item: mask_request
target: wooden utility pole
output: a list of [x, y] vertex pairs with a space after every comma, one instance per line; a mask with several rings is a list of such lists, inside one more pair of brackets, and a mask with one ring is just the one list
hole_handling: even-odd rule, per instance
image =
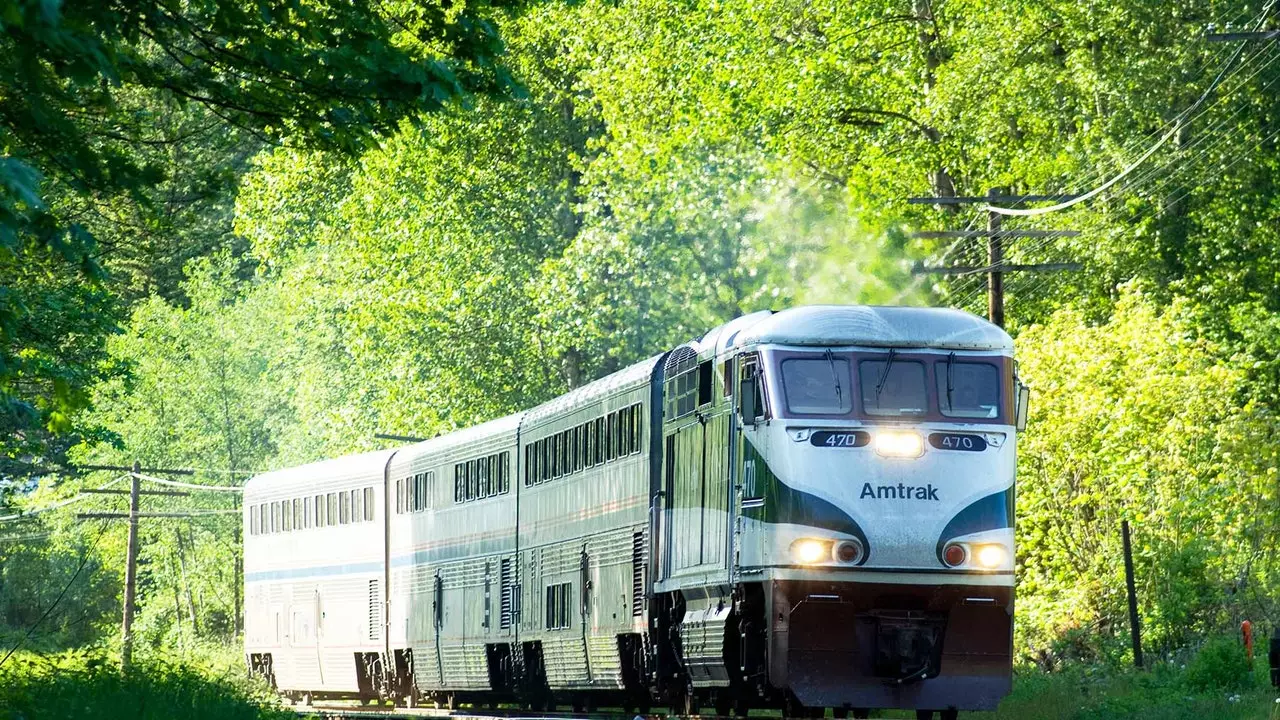
[[1143, 668], [1144, 664], [1141, 642], [1141, 629], [1137, 603], [1129, 524], [1127, 520], [1122, 520], [1122, 532], [1123, 554], [1126, 582], [1131, 639], [1135, 667], [1139, 669]]
[[[1004, 311], [1003, 273], [1000, 268], [1003, 261], [1002, 238], [999, 234], [1002, 226], [1002, 215], [988, 210], [988, 269], [988, 317], [990, 322], [1002, 328], [1005, 326]], [[994, 204], [999, 196], [1003, 195], [1002, 188], [992, 188], [988, 192], [989, 203]]]
[[[954, 238], [985, 238], [987, 242], [987, 262], [985, 266], [926, 266], [919, 264], [912, 270], [917, 274], [969, 275], [982, 274], [987, 275], [988, 318], [994, 325], [1005, 327], [1003, 274], [1010, 272], [1042, 272], [1081, 269], [1080, 263], [1004, 264], [1004, 240], [1019, 238], [1050, 238], [1079, 236], [1079, 232], [1071, 230], [1004, 230], [1003, 215], [989, 210], [986, 230], [930, 231], [914, 233], [913, 237], [933, 239]], [[920, 197], [907, 199], [910, 204], [929, 204], [949, 206], [978, 203], [994, 206], [1020, 205], [1030, 202], [1059, 202], [1074, 199], [1073, 195], [1043, 195], [1009, 196], [1005, 188], [991, 188], [985, 196], [971, 197]]]
[[121, 643], [121, 673], [127, 672], [131, 663], [132, 655], [132, 628], [136, 591], [136, 566], [138, 547], [137, 533], [139, 506], [141, 464], [135, 460], [131, 475], [129, 518], [125, 587]]

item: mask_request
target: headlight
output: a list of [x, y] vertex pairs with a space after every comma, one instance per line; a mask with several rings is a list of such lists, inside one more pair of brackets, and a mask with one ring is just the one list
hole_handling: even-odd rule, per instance
[[876, 433], [874, 438], [876, 452], [882, 456], [889, 457], [901, 457], [912, 458], [921, 456], [924, 451], [924, 442], [921, 435], [913, 431], [882, 430]]
[[1000, 567], [1004, 565], [1008, 557], [1008, 553], [1002, 545], [994, 544], [987, 544], [978, 546], [976, 553], [977, 564], [985, 568], [991, 569]]
[[832, 557], [837, 563], [848, 564], [856, 563], [861, 557], [863, 552], [862, 545], [858, 540], [845, 540], [835, 543], [832, 549]]
[[794, 542], [791, 547], [792, 557], [801, 564], [812, 564], [824, 561], [829, 559], [828, 543], [820, 540], [812, 539], [802, 539]]

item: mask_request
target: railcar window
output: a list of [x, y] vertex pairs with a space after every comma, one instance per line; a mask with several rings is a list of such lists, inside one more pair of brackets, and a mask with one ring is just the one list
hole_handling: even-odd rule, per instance
[[915, 416], [927, 413], [928, 407], [924, 366], [921, 362], [886, 358], [885, 360], [864, 360], [859, 363], [858, 368], [863, 408], [867, 414], [882, 416]]
[[510, 453], [504, 450], [501, 454], [500, 467], [501, 479], [500, 494], [507, 494], [510, 490]]
[[340, 524], [340, 519], [337, 495], [336, 493], [327, 493], [328, 517], [330, 526]]
[[534, 475], [533, 462], [535, 444], [530, 444], [525, 446], [525, 453], [523, 473], [523, 480], [526, 487], [532, 484]]
[[313, 500], [311, 496], [303, 497], [303, 505], [304, 527], [308, 529], [313, 528]]
[[490, 473], [490, 458], [482, 458], [476, 461], [478, 476], [478, 481], [477, 490], [475, 497], [479, 498], [488, 497], [490, 493], [491, 478]]
[[562, 475], [567, 475], [573, 472], [572, 447], [572, 430], [565, 430], [560, 433], [562, 440], [561, 444], [562, 456], [562, 464], [561, 462]]
[[583, 459], [581, 449], [581, 426], [576, 426], [570, 430], [570, 445], [571, 471], [576, 472], [581, 470], [583, 466]]
[[464, 501], [465, 493], [465, 483], [464, 466], [458, 463], [455, 467], [455, 503], [460, 503]]
[[339, 494], [339, 524], [346, 524], [350, 522], [350, 496], [344, 492]]
[[605, 445], [604, 452], [604, 459], [606, 462], [614, 460], [615, 438], [614, 430], [615, 430], [614, 416], [611, 412], [604, 420], [605, 424], [604, 429], [604, 441]]
[[947, 360], [936, 362], [934, 366], [940, 410], [946, 416], [964, 418], [995, 418], [999, 415], [1000, 401], [1000, 382], [999, 369], [990, 363], [961, 361], [952, 357]]
[[292, 530], [292, 518], [291, 505], [290, 501], [286, 500], [282, 502], [282, 521], [281, 528], [282, 532], [288, 532]]
[[546, 629], [565, 629], [570, 627], [572, 616], [572, 582], [546, 586], [545, 621]]
[[374, 490], [372, 487], [368, 487], [363, 490], [364, 496], [365, 520], [370, 522], [374, 520]]
[[594, 438], [594, 446], [595, 450], [594, 459], [594, 463], [597, 465], [604, 463], [605, 434], [604, 429], [605, 422], [603, 417], [595, 419]]
[[551, 455], [551, 445], [550, 438], [544, 438], [539, 441], [540, 449], [540, 458], [539, 462], [540, 466], [540, 482], [544, 482], [552, 477]]
[[619, 442], [619, 456], [625, 456], [630, 454], [630, 440], [631, 442], [630, 422], [631, 408], [623, 408], [618, 411], [618, 418], [619, 430], [618, 434]]
[[316, 508], [316, 527], [325, 527], [327, 524], [327, 516], [325, 498], [324, 494], [316, 495], [314, 499]]
[[249, 515], [250, 535], [258, 535], [258, 516], [256, 506], [251, 506], [249, 510]]
[[414, 475], [413, 480], [415, 487], [415, 498], [414, 511], [420, 511], [426, 508], [427, 504], [427, 473], [419, 473]]
[[351, 504], [351, 522], [358, 523], [362, 521], [363, 515], [363, 494], [358, 490], [350, 490]]
[[588, 422], [582, 426], [583, 434], [584, 467], [590, 468], [595, 466], [594, 455], [595, 450], [594, 435], [594, 422]]
[[271, 503], [271, 526], [272, 532], [279, 532], [281, 527], [281, 519], [280, 504], [277, 500]]
[[295, 530], [299, 530], [303, 529], [303, 521], [302, 502], [301, 498], [295, 498], [293, 501], [293, 525]]
[[782, 384], [787, 408], [791, 413], [806, 414], [846, 414], [852, 410], [852, 385], [850, 381], [849, 362], [845, 359], [821, 357], [811, 358], [789, 358], [781, 363]]

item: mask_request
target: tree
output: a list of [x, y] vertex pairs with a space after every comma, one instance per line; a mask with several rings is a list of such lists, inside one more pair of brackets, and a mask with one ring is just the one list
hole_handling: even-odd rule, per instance
[[[193, 253], [179, 243], [192, 237], [173, 228], [203, 219], [225, 225], [228, 183], [253, 142], [292, 140], [355, 153], [417, 113], [438, 110], [474, 92], [504, 92], [508, 77], [495, 61], [502, 47], [483, 7], [450, 8], [443, 4], [398, 2], [377, 6], [327, 1], [246, 5], [222, 0], [182, 4], [106, 2], [41, 3], [7, 0], [0, 4], [0, 143], [0, 287], [35, 291], [43, 302], [24, 302], [12, 292], [0, 306], [0, 406], [6, 425], [5, 455], [12, 456], [43, 444], [47, 432], [65, 432], [72, 413], [83, 405], [86, 385], [104, 372], [63, 352], [56, 363], [31, 361], [43, 342], [33, 327], [80, 322], [76, 336], [91, 346], [113, 330], [112, 313], [78, 313], [75, 318], [57, 318], [63, 306], [80, 307], [86, 298], [116, 289], [102, 285], [102, 252], [156, 266], [168, 265], [166, 288], [173, 289], [174, 268]], [[171, 156], [190, 149], [192, 136], [201, 139], [199, 158], [187, 163]], [[41, 273], [75, 277], [75, 288], [41, 280]], [[223, 246], [207, 237], [196, 246], [211, 250]], [[134, 279], [151, 275], [153, 267], [134, 268]], [[94, 234], [104, 236], [108, 244], [99, 251]], [[145, 286], [126, 295], [145, 295]]]

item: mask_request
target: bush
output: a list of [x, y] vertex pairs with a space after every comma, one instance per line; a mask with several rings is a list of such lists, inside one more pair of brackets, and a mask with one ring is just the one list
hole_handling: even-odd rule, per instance
[[1220, 636], [1211, 639], [1199, 650], [1187, 667], [1184, 681], [1189, 689], [1199, 692], [1244, 690], [1253, 685], [1253, 675], [1243, 649], [1238, 640], [1230, 636]]
[[97, 652], [71, 652], [53, 658], [36, 655], [15, 656], [0, 668], [0, 720], [75, 720], [97, 718], [134, 718], [141, 720], [181, 718], [185, 720], [282, 720], [295, 717], [247, 684], [224, 678], [216, 678], [187, 665], [152, 662], [138, 663], [122, 678], [114, 659]]

